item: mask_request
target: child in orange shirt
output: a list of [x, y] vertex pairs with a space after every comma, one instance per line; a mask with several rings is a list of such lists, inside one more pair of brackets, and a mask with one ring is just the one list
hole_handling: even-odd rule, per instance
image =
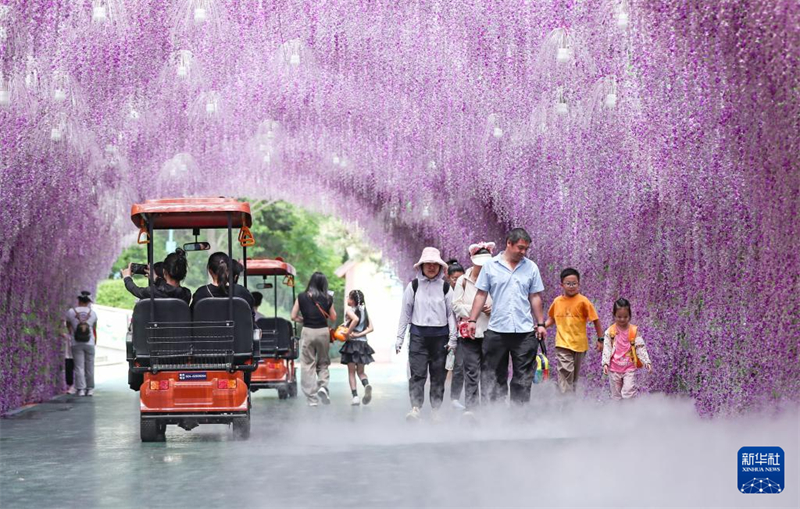
[[559, 390], [562, 394], [575, 391], [582, 361], [588, 348], [588, 339], [586, 329], [587, 322], [593, 322], [597, 335], [597, 351], [602, 350], [604, 334], [596, 310], [592, 304], [584, 295], [580, 294], [580, 274], [575, 268], [567, 268], [562, 271], [560, 276], [563, 295], [556, 298], [549, 309], [545, 328], [556, 325], [556, 353]]

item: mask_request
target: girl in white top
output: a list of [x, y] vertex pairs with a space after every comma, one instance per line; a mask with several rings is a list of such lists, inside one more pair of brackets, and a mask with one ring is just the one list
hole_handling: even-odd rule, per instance
[[[359, 290], [354, 290], [349, 293], [348, 302], [349, 307], [346, 311], [346, 318], [345, 322], [348, 326], [347, 340], [340, 350], [341, 358], [341, 363], [348, 366], [349, 380], [352, 396], [352, 405], [356, 406], [362, 403], [366, 405], [370, 403], [372, 396], [372, 389], [364, 370], [366, 365], [372, 362], [374, 351], [367, 342], [367, 335], [374, 330], [365, 306], [363, 293]], [[359, 398], [357, 389], [356, 376], [360, 379], [365, 391], [363, 399]]]
[[[473, 409], [478, 406], [480, 400], [479, 383], [481, 376], [482, 350], [483, 337], [488, 327], [492, 304], [491, 297], [487, 297], [486, 305], [477, 320], [475, 339], [470, 339], [468, 334], [463, 338], [459, 333], [458, 348], [463, 351], [465, 378], [465, 402], [467, 411], [464, 415], [471, 415]], [[473, 265], [457, 280], [454, 288], [453, 309], [459, 321], [464, 323], [468, 320], [477, 291], [475, 284], [481, 271], [483, 264], [492, 259], [492, 254], [495, 244], [491, 242], [482, 242], [471, 245], [469, 249]]]

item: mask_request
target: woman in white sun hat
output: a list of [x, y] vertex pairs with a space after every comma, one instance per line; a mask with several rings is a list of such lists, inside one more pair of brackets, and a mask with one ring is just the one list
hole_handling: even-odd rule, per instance
[[[465, 382], [465, 394], [466, 414], [471, 415], [480, 402], [480, 388], [483, 338], [488, 326], [492, 303], [491, 298], [487, 296], [487, 300], [477, 320], [475, 338], [459, 334], [458, 343], [458, 349], [464, 360]], [[457, 320], [467, 323], [477, 291], [476, 283], [483, 265], [492, 259], [492, 254], [496, 246], [494, 242], [479, 242], [469, 246], [469, 253], [473, 265], [457, 280], [454, 288], [453, 307]]]
[[417, 272], [415, 279], [408, 284], [404, 293], [397, 335], [396, 352], [400, 352], [404, 344], [406, 332], [410, 325], [409, 363], [410, 367], [409, 390], [412, 409], [407, 416], [407, 420], [419, 420], [420, 410], [424, 402], [424, 386], [430, 373], [430, 401], [435, 421], [438, 417], [437, 410], [442, 405], [446, 375], [446, 358], [448, 350], [456, 347], [456, 323], [452, 305], [453, 293], [449, 284], [445, 277], [447, 265], [442, 259], [438, 249], [431, 247], [425, 247], [419, 260], [414, 266]]

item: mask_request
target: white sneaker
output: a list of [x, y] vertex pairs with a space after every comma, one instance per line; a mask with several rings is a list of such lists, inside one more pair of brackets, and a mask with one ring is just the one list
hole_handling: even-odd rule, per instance
[[84, 390], [78, 389], [76, 395], [79, 396], [85, 396], [86, 394], [86, 390]]
[[361, 404], [361, 399], [358, 397], [360, 396], [354, 396], [352, 399], [351, 405], [353, 406], [357, 406]]
[[93, 396], [94, 390], [95, 389], [87, 389], [85, 393], [85, 396]]
[[67, 394], [73, 395], [77, 393], [77, 389], [73, 386], [69, 386], [67, 390]]
[[316, 407], [318, 406], [318, 402], [316, 401], [309, 401], [308, 404], [309, 407]]
[[411, 411], [406, 415], [406, 420], [410, 422], [415, 422], [419, 420], [420, 418], [420, 409], [417, 407], [412, 407]]
[[372, 386], [369, 384], [365, 386], [365, 393], [362, 399], [362, 403], [365, 405], [369, 404], [372, 398]]
[[317, 396], [323, 404], [327, 405], [330, 404], [330, 400], [328, 390], [326, 387], [321, 387], [317, 392]]
[[457, 399], [453, 399], [452, 401], [451, 399], [451, 404], [454, 409], [460, 410], [464, 410], [467, 408]]

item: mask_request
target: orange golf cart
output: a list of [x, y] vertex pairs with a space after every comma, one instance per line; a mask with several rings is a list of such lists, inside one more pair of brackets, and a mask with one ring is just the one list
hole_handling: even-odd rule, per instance
[[295, 361], [298, 357], [298, 341], [295, 324], [286, 319], [278, 316], [279, 300], [278, 285], [292, 288], [291, 303], [295, 298], [295, 268], [280, 258], [274, 259], [247, 259], [242, 261], [249, 280], [260, 276], [261, 282], [257, 284], [257, 289], [272, 290], [272, 302], [274, 309], [274, 316], [257, 319], [256, 325], [262, 332], [260, 344], [261, 357], [257, 368], [251, 376], [251, 391], [255, 392], [260, 389], [276, 389], [280, 400], [297, 396], [297, 382]]
[[[129, 381], [132, 389], [140, 391], [140, 434], [143, 442], [164, 440], [167, 425], [177, 425], [189, 431], [200, 424], [216, 423], [231, 424], [235, 438], [248, 438], [250, 430], [250, 395], [246, 381], [257, 366], [260, 331], [254, 329], [252, 310], [248, 302], [239, 297], [209, 298], [198, 301], [192, 309], [181, 299], [153, 298], [154, 279], [152, 270], [148, 277], [152, 297], [138, 301], [134, 309], [128, 343]], [[228, 229], [228, 254], [232, 259], [234, 229], [238, 229], [238, 240], [246, 259], [246, 248], [255, 244], [249, 229], [252, 223], [249, 204], [226, 198], [180, 198], [175, 199], [150, 200], [132, 207], [131, 220], [140, 229], [138, 243], [147, 245], [148, 265], [152, 267], [154, 234], [156, 230], [173, 229], [192, 229], [196, 242], [183, 245], [187, 252], [209, 250], [210, 244], [196, 241], [201, 229]], [[231, 269], [229, 285], [233, 288], [233, 273]]]

